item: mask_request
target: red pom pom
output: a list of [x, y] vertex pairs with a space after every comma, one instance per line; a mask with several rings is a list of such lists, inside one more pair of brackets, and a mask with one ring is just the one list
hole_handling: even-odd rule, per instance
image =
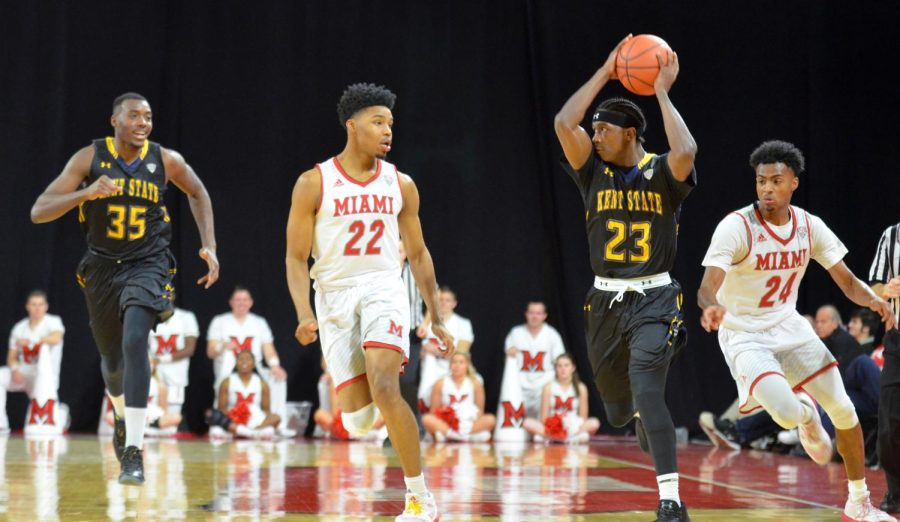
[[343, 440], [348, 440], [350, 437], [350, 435], [343, 425], [342, 420], [341, 410], [337, 410], [336, 414], [333, 421], [332, 426], [331, 433], [336, 437]]
[[559, 440], [565, 440], [567, 437], [567, 432], [563, 423], [562, 416], [558, 414], [547, 417], [544, 422], [545, 434], [547, 438]]
[[452, 407], [448, 406], [444, 406], [437, 409], [432, 413], [445, 422], [453, 430], [458, 431], [459, 427], [459, 421], [455, 411]]
[[235, 423], [241, 425], [247, 425], [251, 415], [247, 401], [239, 401], [235, 407], [228, 411], [226, 415]]

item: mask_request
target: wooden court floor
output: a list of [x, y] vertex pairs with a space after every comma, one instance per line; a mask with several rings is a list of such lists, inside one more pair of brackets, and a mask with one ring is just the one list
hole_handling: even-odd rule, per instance
[[[145, 447], [146, 484], [142, 487], [121, 487], [117, 482], [118, 466], [109, 439], [86, 436], [29, 440], [15, 435], [0, 438], [0, 520], [20, 521], [169, 520], [250, 521], [254, 520], [389, 521], [402, 509], [403, 478], [392, 450], [371, 443], [314, 441], [244, 441], [212, 443], [204, 439], [148, 441]], [[457, 444], [425, 445], [426, 479], [442, 506], [444, 520], [601, 521], [650, 521], [658, 499], [650, 460], [631, 439], [605, 438], [583, 446], [497, 444]], [[729, 453], [694, 444], [679, 447], [680, 491], [694, 521], [776, 520], [781, 521], [838, 521], [847, 492], [842, 465], [818, 466], [806, 459], [752, 451]], [[867, 478], [874, 499], [879, 501], [885, 490], [883, 474], [868, 471]]]

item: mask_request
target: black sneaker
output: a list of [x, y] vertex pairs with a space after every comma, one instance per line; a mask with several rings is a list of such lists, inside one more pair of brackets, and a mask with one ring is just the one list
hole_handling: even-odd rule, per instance
[[226, 430], [227, 430], [233, 420], [220, 410], [216, 409], [212, 409], [207, 412], [205, 420], [211, 426], [218, 426]]
[[657, 511], [657, 517], [656, 522], [690, 522], [686, 507], [682, 501], [681, 505], [672, 500], [660, 500]]
[[896, 513], [900, 512], [900, 495], [892, 495], [890, 491], [887, 491], [880, 505], [880, 509], [885, 512], [890, 513]]
[[650, 454], [649, 442], [648, 444], [647, 436], [642, 424], [640, 417], [635, 417], [635, 430], [638, 440], [640, 448], [646, 453]]
[[123, 456], [125, 450], [126, 434], [126, 427], [125, 420], [121, 418], [113, 411], [114, 421], [113, 446], [117, 458], [119, 462], [122, 462]]
[[119, 483], [125, 485], [142, 485], [144, 482], [144, 474], [142, 452], [143, 451], [134, 446], [128, 446], [124, 452], [121, 465], [121, 470], [119, 478]]

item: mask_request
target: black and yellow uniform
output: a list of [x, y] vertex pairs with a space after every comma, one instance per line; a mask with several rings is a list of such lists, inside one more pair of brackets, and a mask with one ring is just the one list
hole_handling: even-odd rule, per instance
[[78, 218], [87, 239], [88, 250], [78, 266], [76, 277], [85, 294], [93, 332], [101, 352], [120, 348], [122, 333], [122, 315], [126, 307], [134, 305], [153, 310], [162, 321], [173, 313], [173, 278], [176, 271], [175, 260], [168, 248], [171, 238], [171, 225], [163, 200], [166, 188], [166, 177], [160, 145], [147, 141], [133, 164], [126, 164], [119, 156], [112, 138], [93, 140], [94, 156], [85, 186], [106, 175], [123, 190], [111, 196], [85, 202], [78, 207]]
[[[585, 164], [576, 171], [563, 159], [562, 163], [566, 171], [576, 182], [584, 200], [592, 269], [595, 275], [606, 280], [632, 280], [667, 274], [674, 264], [680, 205], [696, 183], [695, 172], [683, 183], [673, 177], [667, 162], [667, 155], [646, 154], [636, 166], [624, 168], [608, 164], [592, 152]], [[682, 326], [682, 297], [680, 285], [674, 279], [669, 284], [635, 291], [617, 292], [591, 287], [584, 306], [585, 332], [595, 383], [605, 403], [631, 400], [630, 373], [665, 368], [686, 340], [686, 332]]]

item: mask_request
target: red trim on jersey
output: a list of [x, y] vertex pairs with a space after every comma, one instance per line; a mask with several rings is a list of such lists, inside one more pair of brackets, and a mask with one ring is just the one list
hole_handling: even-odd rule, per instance
[[832, 361], [832, 362], [820, 369], [815, 372], [793, 387], [792, 389], [796, 392], [801, 390], [805, 392], [802, 388], [803, 386], [818, 376], [824, 373], [833, 367], [837, 367], [839, 363], [836, 361]]
[[397, 184], [398, 190], [400, 197], [400, 207], [402, 210], [403, 204], [403, 196], [401, 183], [400, 174], [395, 165], [394, 167], [395, 175], [397, 180]]
[[796, 214], [793, 207], [789, 207], [792, 221], [792, 230], [790, 235], [787, 239], [783, 239], [776, 234], [769, 227], [759, 210], [754, 205], [754, 210], [759, 220], [764, 228], [772, 238], [776, 240], [780, 243], [785, 246], [793, 240], [797, 230], [797, 223]]
[[756, 406], [750, 409], [746, 409], [747, 403], [752, 395], [753, 390], [760, 380], [765, 377], [771, 375], [778, 375], [785, 379], [785, 376], [781, 373], [773, 371], [769, 371], [761, 374], [757, 376], [751, 384], [748, 391], [748, 397], [747, 402], [739, 406], [739, 412], [743, 414], [749, 413], [758, 409], [762, 407], [761, 405]]
[[810, 258], [812, 256], [812, 252], [811, 227], [809, 217], [807, 212], [804, 210], [805, 219], [806, 221], [808, 241], [809, 243], [809, 254]]
[[366, 378], [366, 373], [363, 373], [352, 378], [336, 386], [335, 391], [336, 393], [347, 386], [353, 383]]
[[374, 175], [365, 182], [360, 181], [353, 178], [348, 175], [341, 165], [336, 156], [333, 158], [333, 162], [337, 169], [346, 179], [348, 181], [357, 185], [364, 187], [371, 183], [377, 179], [381, 173], [382, 168], [382, 164], [381, 160], [376, 158], [376, 170]]
[[745, 217], [741, 213], [737, 212], [732, 212], [732, 214], [736, 215], [742, 219], [744, 223], [746, 230], [748, 238], [748, 250], [745, 256], [737, 261], [732, 263], [732, 266], [739, 264], [745, 260], [750, 254], [752, 250], [753, 242], [752, 232], [749, 223]]
[[396, 351], [400, 353], [403, 357], [403, 361], [401, 365], [400, 372], [402, 376], [405, 372], [405, 367], [408, 363], [409, 359], [402, 348], [398, 346], [386, 343], [375, 341], [367, 341], [363, 343], [363, 347], [366, 348], [387, 349]]
[[315, 213], [318, 214], [319, 211], [324, 200], [324, 176], [320, 164], [316, 163], [315, 167], [318, 171], [320, 175], [320, 196], [319, 201], [317, 204]]

